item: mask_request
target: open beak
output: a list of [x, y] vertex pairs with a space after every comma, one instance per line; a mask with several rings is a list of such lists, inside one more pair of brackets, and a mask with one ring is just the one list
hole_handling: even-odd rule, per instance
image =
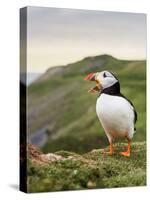
[[100, 81], [96, 80], [95, 77], [96, 73], [91, 73], [87, 75], [84, 79], [84, 80], [95, 81], [96, 82], [96, 86], [94, 87], [87, 91], [91, 93], [99, 92], [102, 88]]

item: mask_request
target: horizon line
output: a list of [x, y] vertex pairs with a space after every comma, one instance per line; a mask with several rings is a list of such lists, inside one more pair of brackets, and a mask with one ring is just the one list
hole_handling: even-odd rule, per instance
[[132, 59], [124, 58], [120, 58], [116, 56], [114, 56], [110, 54], [104, 53], [105, 54], [100, 54], [94, 55], [83, 57], [82, 58], [75, 61], [69, 62], [65, 64], [60, 65], [62, 64], [56, 65], [48, 66], [46, 70], [42, 71], [27, 71], [27, 73], [43, 73], [47, 72], [50, 68], [60, 67], [64, 67], [71, 64], [74, 64], [88, 58], [103, 56], [106, 56], [111, 57], [118, 60], [127, 61], [145, 61], [147, 60], [147, 56], [144, 58], [138, 58]]

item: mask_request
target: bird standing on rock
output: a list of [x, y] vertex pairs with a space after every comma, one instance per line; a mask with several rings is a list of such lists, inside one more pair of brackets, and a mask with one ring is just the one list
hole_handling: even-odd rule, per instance
[[94, 81], [96, 82], [96, 86], [87, 91], [91, 93], [100, 92], [100, 94], [98, 98], [97, 97], [96, 107], [96, 111], [97, 115], [106, 134], [109, 141], [110, 147], [108, 154], [111, 155], [113, 154], [113, 142], [115, 138], [120, 138], [124, 137], [128, 139], [128, 144], [127, 151], [119, 153], [121, 154], [121, 155], [129, 157], [130, 156], [131, 148], [131, 141], [136, 130], [135, 125], [135, 124], [137, 120], [137, 114], [134, 106], [131, 101], [126, 98], [125, 96], [120, 93], [120, 84], [118, 80], [113, 73], [112, 73], [108, 71], [101, 71], [103, 72], [91, 73], [84, 78], [84, 80]]

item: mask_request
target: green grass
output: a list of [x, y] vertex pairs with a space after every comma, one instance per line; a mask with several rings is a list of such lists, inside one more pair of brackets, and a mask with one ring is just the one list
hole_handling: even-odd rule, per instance
[[[98, 149], [85, 154], [80, 155], [72, 152], [64, 151], [59, 151], [55, 154], [61, 155], [67, 159], [58, 161], [52, 162], [44, 166], [33, 164], [32, 160], [28, 160], [28, 182], [27, 180], [28, 188], [28, 192], [45, 192], [50, 191], [73, 190], [103, 188], [129, 187], [136, 186], [146, 186], [146, 146], [145, 142], [137, 142], [132, 145], [132, 152], [130, 158], [119, 155], [119, 152], [124, 149], [125, 144], [122, 143], [114, 145], [115, 151], [116, 153], [112, 156], [104, 155], [103, 151], [102, 149]], [[107, 152], [108, 148], [103, 150]], [[68, 159], [71, 155], [72, 159]]]

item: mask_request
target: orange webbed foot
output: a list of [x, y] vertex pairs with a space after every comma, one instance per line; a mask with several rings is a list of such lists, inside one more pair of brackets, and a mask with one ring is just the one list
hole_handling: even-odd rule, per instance
[[121, 152], [120, 154], [126, 157], [130, 157], [130, 152], [126, 151], [127, 152]]
[[128, 144], [127, 151], [119, 153], [122, 155], [126, 157], [130, 157], [131, 147], [131, 140], [128, 139]]

